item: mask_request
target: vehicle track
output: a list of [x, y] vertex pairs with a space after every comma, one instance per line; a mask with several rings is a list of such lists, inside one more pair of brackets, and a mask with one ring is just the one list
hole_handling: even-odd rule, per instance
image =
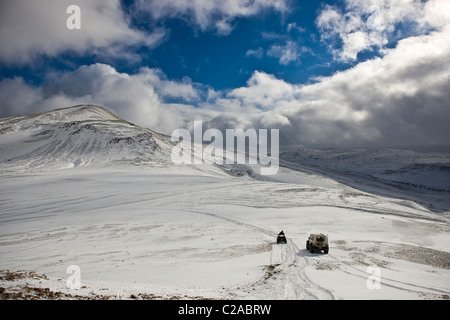
[[[334, 296], [330, 290], [322, 287], [310, 279], [306, 273], [306, 267], [309, 265], [307, 257], [300, 255], [300, 250], [296, 244], [289, 238], [286, 244], [272, 244], [272, 249], [270, 253], [269, 266], [276, 271], [276, 277], [266, 277], [267, 279], [257, 281], [246, 286], [256, 288], [259, 292], [263, 292], [264, 298], [281, 299], [285, 300], [290, 299], [298, 300], [301, 299], [314, 299], [327, 300], [334, 299]], [[197, 210], [191, 208], [185, 210], [190, 212], [213, 217], [250, 229], [275, 238], [277, 233], [267, 227], [259, 226], [249, 223], [240, 219], [226, 217], [197, 209]]]
[[[421, 286], [416, 284], [411, 283], [388, 278], [386, 276], [382, 276], [381, 281], [381, 285], [404, 291], [415, 292], [421, 294], [426, 294], [430, 292], [436, 294], [441, 294], [450, 295], [450, 292], [430, 287]], [[342, 263], [349, 268], [345, 269], [339, 268], [339, 270], [349, 275], [363, 279], [368, 279], [368, 273], [364, 270], [362, 270], [344, 261], [340, 260], [330, 253], [329, 256], [333, 259], [338, 263]]]

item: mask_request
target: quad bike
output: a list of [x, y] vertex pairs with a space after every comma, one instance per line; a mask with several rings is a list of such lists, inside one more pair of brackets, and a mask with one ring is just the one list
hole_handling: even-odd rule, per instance
[[278, 234], [277, 239], [277, 244], [286, 244], [287, 242], [287, 240], [283, 231], [282, 231]]

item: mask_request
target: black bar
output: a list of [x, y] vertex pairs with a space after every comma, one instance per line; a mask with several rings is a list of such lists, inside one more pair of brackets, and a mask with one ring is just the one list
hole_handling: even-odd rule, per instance
[[145, 319], [151, 319], [162, 316], [172, 319], [277, 319], [284, 317], [288, 319], [306, 319], [312, 315], [322, 318], [342, 316], [346, 318], [376, 317], [391, 318], [397, 315], [404, 319], [409, 316], [414, 316], [425, 311], [428, 318], [434, 316], [438, 317], [448, 310], [450, 300], [431, 300], [409, 301], [398, 300], [364, 301], [341, 300], [329, 301], [317, 301], [307, 300], [303, 301], [269, 300], [154, 300], [148, 301], [118, 300], [102, 301], [58, 300], [35, 301], [1, 300], [0, 305], [3, 315], [11, 311], [14, 317], [33, 316], [54, 317], [60, 319], [67, 316], [98, 317], [113, 316], [117, 318], [129, 319], [135, 315]]

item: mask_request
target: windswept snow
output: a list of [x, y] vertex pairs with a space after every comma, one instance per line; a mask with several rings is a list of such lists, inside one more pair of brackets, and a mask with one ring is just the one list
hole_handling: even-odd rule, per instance
[[[447, 193], [427, 190], [424, 198], [415, 199], [413, 193], [367, 173], [344, 173], [328, 166], [314, 167], [297, 157], [283, 158], [283, 165], [276, 176], [259, 176], [249, 167], [218, 167], [210, 164], [177, 166], [170, 162], [171, 145], [168, 138], [120, 119], [99, 107], [81, 106], [39, 115], [0, 120], [0, 195], [0, 270], [35, 272], [46, 277], [19, 277], [15, 280], [0, 274], [0, 286], [6, 292], [33, 287], [48, 287], [53, 291], [79, 297], [107, 297], [127, 300], [133, 297], [172, 298], [281, 299], [439, 299], [450, 296], [450, 261]], [[309, 233], [327, 233], [330, 241], [330, 254], [312, 254], [304, 248]], [[81, 288], [77, 290], [66, 287], [67, 268], [73, 265], [80, 267]], [[380, 289], [371, 287], [371, 268], [379, 268]], [[288, 239], [287, 245], [276, 245], [276, 234], [283, 229]], [[426, 206], [434, 197], [440, 201], [438, 212]], [[441, 157], [432, 163], [445, 163]]]

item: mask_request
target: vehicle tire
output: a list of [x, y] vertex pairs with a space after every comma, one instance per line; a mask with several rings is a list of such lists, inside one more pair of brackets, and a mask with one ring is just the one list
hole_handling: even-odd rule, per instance
[[310, 253], [314, 253], [314, 249], [311, 247], [310, 249]]
[[308, 240], [306, 243], [306, 249], [309, 250], [310, 250]]
[[324, 251], [325, 254], [328, 254], [328, 251], [330, 250], [326, 249]]

